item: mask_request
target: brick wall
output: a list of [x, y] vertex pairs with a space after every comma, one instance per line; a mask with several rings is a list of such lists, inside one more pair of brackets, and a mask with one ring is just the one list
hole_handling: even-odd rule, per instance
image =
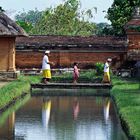
[[16, 43], [16, 68], [24, 69], [27, 68], [41, 68], [41, 64], [42, 60], [45, 50], [49, 49], [51, 52], [50, 61], [52, 61], [55, 63], [54, 68], [61, 67], [72, 67], [73, 63], [75, 62], [79, 62], [81, 68], [88, 68], [93, 67], [96, 62], [102, 62], [104, 63], [108, 57], [114, 58], [113, 59], [113, 63], [114, 67], [119, 67], [126, 57], [126, 42], [125, 38], [111, 37], [112, 36], [100, 37], [94, 36], [86, 37], [74, 36], [76, 37], [68, 36], [42, 36], [38, 35], [40, 36], [31, 36], [27, 37], [17, 38]]
[[130, 61], [135, 61], [140, 60], [140, 33], [137, 33], [136, 35], [135, 31], [133, 34], [128, 34], [128, 39], [129, 41], [127, 55], [127, 59]]
[[[75, 62], [79, 62], [80, 64], [79, 66], [82, 68], [86, 68], [93, 67], [96, 62], [103, 62], [103, 64], [108, 57], [114, 58], [113, 61], [113, 66], [117, 68], [118, 67], [122, 64], [125, 59], [125, 53], [115, 52], [51, 52], [49, 57], [50, 61], [54, 62], [56, 64], [52, 67], [54, 68], [59, 67], [72, 67], [73, 63]], [[41, 68], [41, 64], [44, 53], [42, 52], [37, 52], [21, 51], [17, 51], [16, 54], [16, 68], [24, 69], [27, 68]]]

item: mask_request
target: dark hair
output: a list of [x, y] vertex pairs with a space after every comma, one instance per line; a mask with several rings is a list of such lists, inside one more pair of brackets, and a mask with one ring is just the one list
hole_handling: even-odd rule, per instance
[[74, 61], [74, 65], [77, 65], [79, 63], [75, 62]]

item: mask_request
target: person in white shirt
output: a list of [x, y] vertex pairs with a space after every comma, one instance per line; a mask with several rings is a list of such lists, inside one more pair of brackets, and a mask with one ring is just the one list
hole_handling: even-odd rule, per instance
[[112, 59], [110, 58], [109, 57], [104, 65], [104, 74], [103, 81], [101, 82], [106, 83], [110, 83], [110, 78], [109, 67], [111, 63]]
[[50, 53], [50, 52], [51, 51], [47, 50], [46, 49], [45, 54], [42, 61], [42, 65], [43, 77], [43, 81], [46, 85], [48, 83], [51, 78], [51, 71], [50, 64], [54, 64], [51, 62], [50, 62], [48, 57]]

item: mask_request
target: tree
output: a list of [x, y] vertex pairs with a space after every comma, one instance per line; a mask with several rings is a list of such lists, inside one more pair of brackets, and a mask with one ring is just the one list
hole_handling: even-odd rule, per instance
[[32, 23], [30, 24], [35, 25], [41, 17], [42, 15], [42, 11], [38, 11], [37, 9], [33, 10], [29, 10], [28, 12], [25, 12], [25, 11], [16, 15], [15, 18], [16, 21], [25, 22]]
[[132, 15], [132, 11], [134, 10], [135, 6], [139, 5], [140, 3], [140, 1], [138, 0], [114, 0], [113, 4], [112, 4], [111, 8], [109, 8], [107, 13], [108, 13], [107, 17], [109, 21], [110, 20], [112, 24], [112, 26], [114, 31], [113, 31], [115, 35], [125, 35], [124, 25], [129, 21]]
[[98, 36], [102, 35], [100, 36], [107, 35], [112, 35], [113, 34], [112, 30], [112, 26], [110, 24], [106, 23], [100, 23], [96, 24], [96, 35], [100, 35]]
[[16, 21], [16, 23], [20, 26], [28, 33], [30, 33], [31, 29], [33, 28], [32, 24], [24, 21]]
[[90, 23], [87, 19], [92, 18], [92, 12], [89, 8], [87, 11], [84, 11], [80, 12], [79, 10], [80, 6], [80, 2], [77, 0], [68, 0], [61, 4], [59, 5], [55, 8], [49, 8], [44, 11], [40, 20], [35, 25], [32, 31], [32, 34], [41, 34], [60, 35], [83, 35], [83, 36], [87, 35], [91, 35], [94, 33], [95, 25], [94, 23]]

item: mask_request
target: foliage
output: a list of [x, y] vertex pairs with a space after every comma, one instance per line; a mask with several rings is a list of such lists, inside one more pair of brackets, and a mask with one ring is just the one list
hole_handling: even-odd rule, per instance
[[129, 26], [128, 29], [140, 32], [140, 26]]
[[96, 35], [100, 36], [101, 34], [101, 36], [106, 35], [113, 35], [113, 29], [111, 25], [107, 23], [99, 23], [97, 24], [96, 25]]
[[31, 25], [35, 25], [41, 17], [42, 15], [42, 11], [38, 11], [37, 9], [33, 10], [29, 10], [28, 12], [23, 11], [23, 12], [18, 14], [15, 16], [15, 20], [18, 21], [33, 24]]
[[16, 21], [16, 23], [20, 26], [28, 33], [30, 32], [33, 27], [32, 24], [24, 21]]
[[102, 75], [103, 74], [104, 64], [99, 62], [98, 62], [95, 64], [96, 68], [96, 74], [98, 75]]
[[27, 12], [24, 12], [20, 13], [15, 16], [16, 23], [20, 26], [28, 33], [30, 33], [30, 31], [31, 31], [33, 27], [36, 23], [41, 17], [42, 16], [42, 12], [41, 12], [36, 9], [35, 10], [31, 10]]
[[114, 33], [114, 35], [124, 35], [125, 33], [124, 26], [130, 19], [132, 15], [132, 11], [134, 10], [135, 6], [139, 5], [140, 3], [140, 1], [138, 0], [114, 0], [113, 4], [112, 4], [111, 8], [108, 9], [108, 13], [107, 18], [111, 21]]
[[47, 35], [45, 34], [52, 35], [80, 35], [84, 36], [95, 35], [108, 35], [113, 34], [112, 31], [112, 26], [111, 26], [106, 23], [102, 23], [96, 24], [92, 22], [89, 22], [89, 20], [93, 17], [92, 10], [94, 10], [96, 14], [98, 8], [94, 7], [92, 8], [94, 9], [88, 9], [85, 11], [81, 11], [80, 6], [80, 1], [78, 0], [64, 0], [64, 3], [57, 6], [58, 7], [53, 8], [51, 7], [47, 9], [44, 11], [38, 11], [37, 9], [28, 11], [28, 12], [23, 11], [23, 12], [16, 15], [15, 18], [17, 22], [23, 29], [30, 34], [40, 34]]
[[88, 35], [92, 35], [94, 31], [95, 27], [95, 24], [88, 21], [89, 18], [92, 18], [92, 13], [90, 9], [86, 10], [88, 11], [84, 11], [80, 12], [79, 7], [80, 9], [80, 2], [77, 0], [68, 0], [61, 4], [59, 5], [55, 8], [49, 8], [44, 11], [41, 18], [35, 25], [32, 31], [32, 34], [40, 34], [59, 35], [84, 35], [82, 36]]

